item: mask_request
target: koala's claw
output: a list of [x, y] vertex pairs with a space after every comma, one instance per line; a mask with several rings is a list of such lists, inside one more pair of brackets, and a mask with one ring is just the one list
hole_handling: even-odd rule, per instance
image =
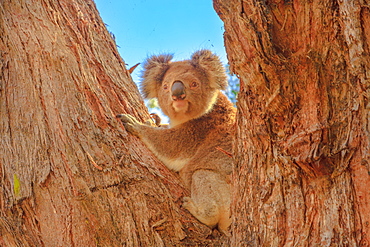
[[137, 127], [142, 124], [136, 120], [136, 118], [128, 114], [120, 114], [115, 117], [120, 118], [125, 128], [128, 132], [137, 136], [138, 136], [138, 129]]
[[191, 212], [191, 211], [195, 209], [195, 206], [192, 199], [189, 197], [183, 197], [183, 202], [182, 207], [186, 209]]
[[123, 123], [129, 123], [133, 124], [137, 122], [137, 120], [132, 116], [128, 114], [119, 114], [118, 113], [117, 118], [120, 118]]

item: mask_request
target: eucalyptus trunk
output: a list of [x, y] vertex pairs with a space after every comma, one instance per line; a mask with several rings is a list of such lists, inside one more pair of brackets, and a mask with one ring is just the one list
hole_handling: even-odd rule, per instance
[[214, 6], [225, 25], [225, 43], [231, 70], [240, 78], [240, 92], [238, 96], [238, 110], [237, 131], [234, 148], [235, 166], [234, 170], [233, 231], [231, 246], [370, 246], [370, 103], [370, 8], [369, 1], [305, 1], [301, 0], [285, 1], [260, 1], [256, 0], [242, 1], [214, 0]]
[[143, 121], [149, 117], [141, 97], [112, 39], [91, 0], [0, 0], [0, 217], [0, 246], [169, 246], [217, 243], [218, 238], [206, 239], [211, 230], [200, 223], [181, 207], [181, 198], [188, 194], [177, 175], [165, 168], [138, 139], [127, 133], [121, 123], [114, 117], [119, 113], [129, 113]]

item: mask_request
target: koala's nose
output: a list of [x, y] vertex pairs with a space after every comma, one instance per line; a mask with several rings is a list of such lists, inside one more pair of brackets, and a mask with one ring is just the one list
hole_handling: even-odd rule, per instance
[[186, 95], [185, 91], [185, 87], [183, 83], [180, 81], [175, 81], [172, 86], [171, 91], [172, 95], [172, 99], [176, 101], [177, 100], [181, 100], [185, 99]]

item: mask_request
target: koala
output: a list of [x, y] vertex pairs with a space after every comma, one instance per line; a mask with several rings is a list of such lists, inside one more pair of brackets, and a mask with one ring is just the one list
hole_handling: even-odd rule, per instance
[[178, 172], [185, 185], [190, 191], [191, 197], [183, 197], [183, 207], [187, 210], [201, 222], [212, 228], [217, 226], [220, 231], [228, 236], [228, 228], [231, 223], [230, 209], [231, 195], [230, 177], [232, 170], [232, 134], [236, 111], [231, 101], [220, 91], [226, 89], [228, 83], [225, 70], [218, 56], [207, 50], [201, 50], [194, 53], [189, 60], [171, 62], [173, 55], [167, 55], [151, 56], [144, 64], [144, 69], [141, 84], [141, 90], [145, 98], [157, 98], [160, 107], [170, 120], [168, 128], [154, 127], [140, 122], [130, 115], [126, 114], [117, 115], [121, 120], [128, 132], [140, 138], [149, 149], [170, 169]]

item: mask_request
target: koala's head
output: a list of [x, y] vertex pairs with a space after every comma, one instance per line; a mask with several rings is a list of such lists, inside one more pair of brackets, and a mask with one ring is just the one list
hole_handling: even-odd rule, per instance
[[221, 62], [218, 56], [213, 54], [208, 50], [200, 50], [192, 55], [190, 60], [171, 62], [173, 55], [166, 55], [152, 56], [145, 61], [141, 85], [142, 92], [145, 98], [157, 98], [162, 111], [170, 118], [171, 126], [174, 126], [192, 119], [197, 118], [208, 112], [212, 107], [216, 100], [220, 90], [226, 89], [227, 85], [227, 79], [224, 67]]

